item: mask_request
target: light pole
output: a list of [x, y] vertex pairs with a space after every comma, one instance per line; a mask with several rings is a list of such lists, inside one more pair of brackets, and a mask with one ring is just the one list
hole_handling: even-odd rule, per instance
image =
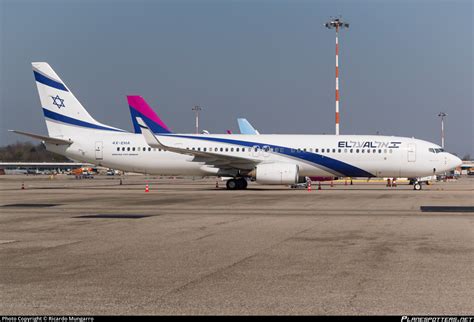
[[336, 135], [339, 135], [339, 66], [338, 62], [339, 50], [338, 39], [339, 29], [348, 28], [349, 24], [344, 22], [340, 16], [339, 18], [333, 17], [329, 22], [325, 23], [325, 27], [329, 29], [335, 29], [336, 33], [336, 61], [335, 74], [336, 78], [335, 103], [336, 108], [335, 117], [335, 129]]
[[196, 122], [195, 123], [196, 130], [196, 134], [199, 134], [199, 112], [203, 109], [199, 106], [195, 106], [191, 109], [194, 111], [195, 111], [195, 116], [196, 114], [195, 118]]
[[438, 115], [441, 119], [441, 146], [444, 150], [445, 145], [445, 141], [444, 124], [444, 119], [447, 115], [446, 113], [442, 112], [441, 111]]

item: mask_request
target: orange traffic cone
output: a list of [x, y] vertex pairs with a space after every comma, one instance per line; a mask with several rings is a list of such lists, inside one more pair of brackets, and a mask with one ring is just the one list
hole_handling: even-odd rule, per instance
[[311, 181], [308, 181], [307, 186], [308, 193], [309, 191], [310, 193], [312, 189], [311, 186]]
[[146, 183], [145, 192], [149, 192], [149, 185], [147, 184]]
[[218, 180], [216, 180], [216, 183], [215, 188], [219, 188]]
[[391, 180], [389, 177], [387, 180], [387, 185], [385, 186], [390, 187], [391, 187]]
[[22, 181], [21, 190], [25, 190], [25, 187], [23, 182]]
[[323, 189], [321, 187], [321, 182], [319, 182], [318, 186], [318, 190], [319, 190]]

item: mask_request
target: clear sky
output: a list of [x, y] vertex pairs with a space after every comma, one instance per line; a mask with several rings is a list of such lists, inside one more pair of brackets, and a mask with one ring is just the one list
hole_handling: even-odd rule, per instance
[[194, 115], [191, 109], [194, 105], [204, 106], [200, 121], [202, 128], [214, 133], [224, 133], [228, 129], [237, 131], [236, 117], [247, 117], [261, 133], [334, 133], [334, 51], [335, 33], [322, 25], [333, 15], [342, 15], [350, 24], [350, 28], [342, 32], [340, 40], [341, 134], [381, 134], [414, 137], [440, 143], [440, 121], [436, 114], [446, 111], [446, 149], [461, 156], [469, 153], [474, 158], [473, 120], [473, 1], [292, 1], [288, 0], [262, 1], [191, 0], [159, 1], [50, 1], [0, 0], [0, 145], [25, 139], [5, 131], [9, 128], [47, 134], [30, 63], [34, 61], [47, 61], [97, 121], [132, 131], [132, 127], [125, 94], [141, 94], [175, 132], [194, 132]]

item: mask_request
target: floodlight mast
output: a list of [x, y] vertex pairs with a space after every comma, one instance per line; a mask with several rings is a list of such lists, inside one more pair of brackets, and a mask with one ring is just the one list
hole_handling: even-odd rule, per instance
[[336, 110], [335, 115], [335, 134], [339, 136], [339, 125], [340, 121], [339, 112], [339, 65], [338, 61], [339, 51], [339, 45], [338, 41], [339, 29], [349, 28], [349, 24], [343, 21], [341, 17], [333, 17], [329, 22], [325, 23], [325, 27], [329, 29], [335, 29], [336, 33], [336, 61], [335, 74], [336, 78], [335, 83], [336, 87], [335, 92], [335, 106]]
[[195, 111], [195, 128], [196, 134], [199, 134], [199, 113], [202, 109], [202, 107], [196, 105], [196, 106], [193, 107], [192, 110]]
[[444, 112], [440, 112], [437, 116], [441, 118], [441, 146], [444, 150], [445, 146], [445, 137], [444, 122], [444, 118], [448, 115]]

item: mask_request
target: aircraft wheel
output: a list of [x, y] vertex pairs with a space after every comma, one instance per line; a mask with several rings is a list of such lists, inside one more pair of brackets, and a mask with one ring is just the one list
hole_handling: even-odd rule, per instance
[[414, 183], [414, 187], [413, 185], [414, 190], [421, 190], [422, 188], [422, 184], [418, 182]]
[[226, 183], [226, 188], [229, 190], [234, 190], [238, 188], [238, 184], [237, 180], [233, 179], [229, 179]]

